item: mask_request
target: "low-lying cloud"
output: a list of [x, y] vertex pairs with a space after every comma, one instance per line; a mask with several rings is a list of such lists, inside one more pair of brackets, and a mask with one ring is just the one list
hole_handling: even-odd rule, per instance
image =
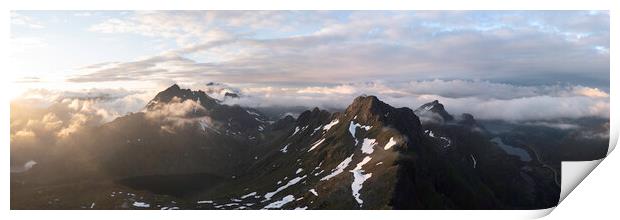
[[599, 89], [581, 86], [558, 85], [544, 86], [520, 86], [486, 81], [444, 80], [432, 80], [430, 81], [416, 81], [396, 83], [368, 82], [315, 87], [254, 87], [241, 89], [242, 93], [246, 95], [238, 99], [227, 99], [225, 103], [244, 105], [252, 107], [279, 106], [301, 106], [343, 109], [358, 95], [375, 95], [384, 101], [394, 106], [416, 108], [425, 103], [435, 100], [439, 100], [451, 114], [472, 113], [476, 118], [491, 119], [516, 120], [532, 120], [562, 118], [597, 117], [609, 118], [609, 94]]
[[211, 118], [206, 115], [206, 109], [201, 105], [199, 101], [195, 101], [190, 99], [184, 101], [177, 97], [176, 97], [167, 103], [158, 103], [143, 111], [147, 120], [151, 120], [157, 123], [161, 123], [161, 130], [171, 133], [175, 133], [177, 128], [188, 126], [193, 126], [197, 124], [203, 129], [213, 127], [213, 122]]
[[[224, 84], [215, 83], [208, 85], [194, 86], [194, 89], [202, 89], [216, 97], [226, 91], [238, 92], [242, 94], [240, 98], [225, 99], [224, 104], [254, 107], [272, 107], [276, 106], [289, 107], [305, 106], [309, 108], [316, 107], [327, 109], [344, 109], [358, 95], [375, 95], [387, 103], [397, 107], [408, 107], [414, 109], [428, 102], [439, 100], [451, 114], [471, 113], [478, 119], [496, 119], [516, 121], [533, 120], [548, 120], [560, 118], [598, 117], [609, 118], [609, 94], [596, 88], [581, 86], [554, 85], [548, 86], [520, 86], [486, 81], [446, 80], [430, 80], [393, 83], [381, 82], [356, 83], [319, 86], [286, 87], [252, 86], [237, 88]], [[132, 112], [144, 111], [148, 119], [165, 122], [174, 127], [200, 122], [206, 125], [214, 125], [210, 118], [204, 118], [204, 108], [198, 103], [191, 100], [181, 101], [180, 99], [164, 105], [158, 105], [149, 111], [145, 111], [144, 106], [157, 92], [131, 91], [120, 89], [93, 90], [67, 91], [32, 90], [12, 104], [11, 125], [11, 142], [28, 145], [53, 142], [69, 137], [82, 128], [96, 126]], [[572, 129], [571, 125], [548, 125], [563, 129]], [[22, 106], [31, 109], [45, 109], [44, 111], [22, 110]]]
[[84, 128], [96, 126], [113, 120], [130, 112], [141, 111], [146, 102], [144, 91], [130, 91], [123, 89], [94, 89], [75, 91], [58, 91], [42, 89], [28, 90], [18, 99], [11, 101], [11, 143], [17, 145], [32, 145], [36, 143], [44, 143], [52, 147], [57, 142], [69, 137]]

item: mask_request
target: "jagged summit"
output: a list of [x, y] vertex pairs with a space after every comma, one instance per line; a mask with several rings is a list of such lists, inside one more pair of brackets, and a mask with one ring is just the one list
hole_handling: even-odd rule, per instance
[[380, 100], [375, 96], [359, 96], [354, 99], [352, 103], [346, 108], [345, 114], [351, 116], [356, 116], [361, 119], [368, 120], [372, 118], [372, 117], [385, 115], [392, 111], [394, 108]]
[[434, 101], [424, 104], [414, 111], [416, 115], [421, 116], [425, 116], [435, 114], [439, 115], [443, 121], [450, 121], [454, 120], [454, 117], [448, 113], [445, 109], [443, 104], [441, 104], [438, 100], [434, 100]]
[[276, 121], [272, 124], [272, 128], [275, 130], [285, 129], [289, 128], [289, 124], [291, 126], [295, 124], [296, 123], [296, 119], [293, 117], [289, 115], [286, 115], [286, 116]]
[[402, 133], [412, 135], [413, 139], [418, 140], [422, 133], [420, 121], [419, 119], [410, 108], [404, 107], [400, 108], [396, 108], [382, 101], [375, 96], [360, 96], [354, 99], [352, 103], [347, 108], [344, 115], [350, 120], [368, 125], [375, 125], [388, 126], [397, 129]]
[[319, 109], [320, 108], [316, 107], [311, 110], [307, 110], [301, 113], [297, 119], [297, 124], [300, 125], [308, 125], [313, 124], [311, 125], [317, 124], [317, 125], [324, 122], [329, 118], [331, 114], [328, 111]]
[[209, 96], [204, 92], [200, 90], [196, 91], [189, 89], [184, 89], [180, 88], [177, 84], [173, 84], [173, 85], [163, 91], [159, 92], [146, 106], [147, 109], [152, 109], [156, 105], [160, 103], [168, 103], [172, 101], [175, 97], [180, 99], [180, 101], [190, 100], [199, 101], [203, 107], [209, 109], [214, 105], [218, 104], [218, 100], [214, 99]]
[[174, 83], [176, 84], [174, 84], [165, 90], [163, 91], [170, 91], [181, 90], [179, 86], [177, 85], [179, 84]]

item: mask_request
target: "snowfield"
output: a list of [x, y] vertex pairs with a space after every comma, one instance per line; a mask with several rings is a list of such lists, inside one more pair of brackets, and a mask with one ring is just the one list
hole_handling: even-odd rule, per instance
[[247, 197], [253, 196], [257, 194], [257, 192], [253, 192], [248, 194], [247, 194], [240, 197], [242, 199], [249, 198]]
[[391, 148], [397, 144], [397, 143], [394, 139], [392, 136], [388, 142], [384, 147], [384, 150], [387, 150]]
[[293, 136], [300, 131], [300, 129], [298, 125], [296, 128], [295, 126], [295, 130], [293, 134], [291, 134], [291, 138]]
[[339, 123], [339, 120], [337, 119], [335, 119], [328, 124], [324, 126], [323, 125], [323, 130], [328, 131], [334, 126]]
[[262, 209], [276, 209], [280, 208], [286, 204], [294, 200], [295, 199], [293, 195], [287, 195], [280, 200], [269, 204]]
[[364, 182], [372, 176], [372, 173], [364, 174], [364, 170], [362, 169], [363, 165], [364, 165], [372, 159], [371, 157], [367, 156], [359, 163], [358, 163], [354, 169], [350, 171], [353, 175], [354, 179], [351, 185], [352, 193], [352, 195], [355, 199], [359, 205], [361, 207], [362, 207], [363, 201], [360, 197], [361, 195], [360, 191], [362, 188]]
[[264, 196], [265, 200], [262, 201], [265, 201], [270, 200], [272, 197], [281, 191], [295, 184], [296, 184], [303, 179], [307, 177], [307, 175], [305, 175], [301, 177], [297, 177], [293, 179], [292, 179], [286, 184], [280, 187], [274, 191], [267, 193]]
[[425, 130], [425, 132], [428, 136], [432, 137], [436, 137], [435, 136], [433, 132], [429, 130]]
[[333, 172], [326, 176], [320, 179], [321, 181], [328, 180], [338, 175], [344, 171], [344, 170], [349, 164], [352, 160], [353, 155], [351, 155], [340, 163], [334, 170]]
[[322, 126], [318, 126], [320, 127], [315, 128], [311, 134], [310, 136], [312, 136], [318, 131], [322, 129]]
[[315, 189], [310, 189], [309, 192], [310, 192], [316, 196], [318, 196], [318, 194]]
[[322, 143], [324, 143], [322, 142], [326, 140], [323, 138], [313, 144], [312, 147], [307, 151], [309, 152], [316, 148], [317, 147]]
[[375, 150], [372, 148], [376, 145], [376, 141], [377, 140], [373, 139], [364, 138], [361, 149], [362, 152], [366, 154], [373, 154], [371, 153]]
[[287, 149], [290, 144], [290, 143], [286, 145], [280, 150], [280, 152], [285, 153], [287, 153]]
[[135, 207], [144, 208], [149, 208], [150, 206], [149, 204], [144, 202], [139, 202], [137, 201], [133, 203], [134, 208]]
[[349, 127], [349, 131], [355, 141], [355, 145], [359, 144], [358, 143], [358, 141], [355, 135], [356, 134], [356, 130], [358, 127], [367, 131], [371, 129], [373, 127], [371, 126], [364, 126], [358, 123], [353, 123], [355, 122], [351, 121]]

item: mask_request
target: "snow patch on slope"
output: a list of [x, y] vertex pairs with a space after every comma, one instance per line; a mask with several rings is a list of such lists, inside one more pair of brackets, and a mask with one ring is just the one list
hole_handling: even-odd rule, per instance
[[387, 150], [396, 145], [397, 143], [392, 136], [388, 142], [384, 147], [384, 150]]
[[287, 153], [287, 149], [290, 144], [290, 143], [286, 145], [281, 149], [280, 148], [280, 152], [285, 153]]
[[300, 129], [298, 125], [297, 127], [296, 125], [295, 130], [293, 134], [291, 134], [291, 138], [293, 136], [300, 131]]
[[240, 197], [242, 199], [249, 198], [247, 197], [253, 196], [257, 194], [257, 192], [253, 192], [248, 194], [247, 194]]
[[367, 131], [371, 129], [373, 127], [371, 126], [364, 126], [358, 123], [353, 123], [355, 122], [351, 121], [349, 127], [349, 131], [355, 141], [355, 145], [359, 144], [358, 143], [358, 141], [355, 135], [356, 134], [356, 130], [358, 127]]
[[144, 202], [139, 202], [137, 201], [133, 203], [134, 208], [135, 207], [144, 208], [149, 208], [150, 206], [149, 204]]
[[315, 133], [323, 128], [324, 127], [320, 126], [316, 128], [315, 128], [311, 134], [310, 136], [313, 136]]
[[370, 156], [366, 156], [360, 163], [358, 163], [354, 169], [350, 171], [353, 175], [354, 179], [351, 185], [352, 193], [352, 195], [355, 199], [359, 205], [361, 207], [362, 207], [363, 201], [360, 197], [361, 195], [360, 191], [362, 188], [364, 182], [372, 176], [372, 173], [364, 174], [364, 170], [362, 169], [363, 165], [364, 165], [372, 159]]
[[344, 171], [344, 170], [349, 164], [352, 160], [353, 155], [351, 155], [340, 163], [333, 171], [333, 172], [326, 176], [320, 179], [321, 181], [328, 180], [338, 175]]
[[362, 152], [366, 154], [373, 154], [371, 153], [375, 150], [372, 148], [376, 145], [376, 141], [377, 140], [373, 139], [364, 138], [361, 149]]
[[282, 199], [269, 204], [262, 209], [275, 209], [280, 208], [286, 204], [294, 200], [295, 199], [293, 195], [288, 195], [282, 198]]
[[434, 133], [430, 130], [425, 130], [425, 132], [428, 136], [433, 137], [435, 137]]
[[293, 179], [292, 179], [286, 184], [280, 187], [274, 191], [267, 193], [264, 196], [265, 200], [262, 201], [265, 201], [270, 200], [272, 197], [281, 191], [299, 182], [303, 179], [306, 178], [307, 175], [305, 175], [301, 177], [297, 177]]
[[309, 192], [310, 192], [316, 196], [318, 196], [318, 194], [315, 189], [310, 189]]
[[339, 120], [337, 119], [335, 119], [328, 124], [324, 126], [323, 125], [323, 130], [328, 131], [334, 126], [339, 123]]
[[312, 147], [307, 151], [309, 152], [316, 148], [317, 147], [322, 143], [324, 143], [322, 142], [326, 140], [323, 138], [313, 144]]

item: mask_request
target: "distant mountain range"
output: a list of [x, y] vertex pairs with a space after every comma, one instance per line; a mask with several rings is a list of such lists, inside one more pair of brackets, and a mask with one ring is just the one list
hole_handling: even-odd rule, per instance
[[[556, 156], [538, 142], [527, 142], [528, 131], [507, 122], [477, 121], [471, 113], [453, 117], [438, 100], [425, 104], [416, 110], [392, 107], [373, 96], [358, 96], [343, 112], [330, 112], [316, 108], [302, 111], [297, 118], [290, 115], [275, 117], [252, 108], [225, 104], [201, 91], [194, 91], [174, 85], [154, 96], [141, 112], [129, 114], [102, 125], [89, 128], [75, 134], [65, 148], [36, 158], [36, 164], [26, 172], [11, 172], [11, 209], [542, 209], [557, 205], [560, 190], [559, 163], [562, 157]], [[576, 133], [557, 129], [535, 135], [538, 141], [548, 136], [577, 139]], [[29, 158], [30, 153], [12, 149], [12, 158]], [[591, 118], [591, 127], [603, 124]], [[506, 127], [502, 133], [489, 127]], [[579, 143], [601, 145], [603, 141]], [[596, 148], [595, 156], [604, 149]], [[567, 145], [554, 142], [555, 146]], [[236, 94], [225, 97], [235, 98]]]

